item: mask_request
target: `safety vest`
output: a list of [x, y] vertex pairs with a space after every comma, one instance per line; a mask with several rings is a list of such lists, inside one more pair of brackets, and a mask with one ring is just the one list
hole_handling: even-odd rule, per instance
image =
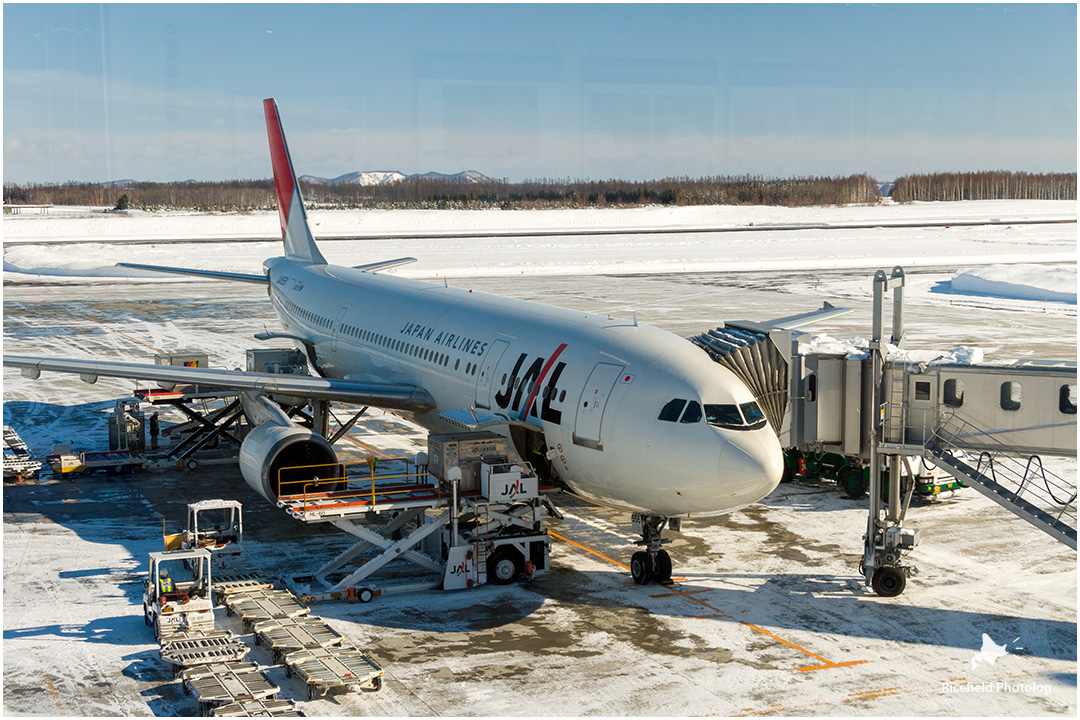
[[161, 593], [174, 593], [174, 587], [171, 578], [165, 577], [160, 578], [160, 585]]

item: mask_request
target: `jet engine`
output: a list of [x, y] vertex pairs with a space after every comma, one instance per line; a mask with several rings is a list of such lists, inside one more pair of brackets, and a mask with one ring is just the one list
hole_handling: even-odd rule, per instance
[[341, 489], [343, 482], [327, 482], [328, 479], [344, 477], [343, 466], [338, 462], [334, 451], [324, 438], [309, 430], [292, 424], [286, 425], [267, 422], [255, 427], [243, 441], [239, 456], [240, 468], [247, 484], [270, 502], [275, 503], [280, 493], [299, 494], [312, 491], [325, 492]]

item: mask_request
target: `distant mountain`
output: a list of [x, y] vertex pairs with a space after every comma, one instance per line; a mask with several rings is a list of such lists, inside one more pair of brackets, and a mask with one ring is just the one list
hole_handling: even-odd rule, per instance
[[386, 184], [400, 182], [407, 179], [440, 179], [450, 181], [473, 183], [483, 183], [491, 180], [479, 172], [469, 170], [453, 174], [431, 172], [420, 174], [408, 175], [395, 171], [371, 171], [363, 172], [359, 171], [345, 174], [331, 179], [307, 175], [300, 176], [298, 180], [314, 184], [336, 185], [343, 184], [354, 184], [366, 186]]
[[123, 180], [109, 181], [97, 183], [95, 185], [106, 188], [127, 188], [139, 182], [139, 181], [132, 179], [121, 179]]

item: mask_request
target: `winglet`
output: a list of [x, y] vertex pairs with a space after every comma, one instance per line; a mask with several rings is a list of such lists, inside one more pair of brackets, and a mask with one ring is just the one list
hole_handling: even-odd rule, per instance
[[279, 214], [286, 254], [291, 259], [326, 265], [326, 261], [318, 249], [309, 228], [298, 182], [291, 162], [275, 99], [264, 99], [264, 108]]

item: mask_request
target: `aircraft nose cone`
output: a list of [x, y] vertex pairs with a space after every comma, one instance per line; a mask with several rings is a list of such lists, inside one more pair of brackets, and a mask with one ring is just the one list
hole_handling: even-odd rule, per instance
[[723, 493], [749, 504], [764, 498], [779, 484], [783, 470], [783, 457], [778, 438], [768, 429], [761, 431], [732, 433], [721, 452], [719, 463], [720, 482]]

